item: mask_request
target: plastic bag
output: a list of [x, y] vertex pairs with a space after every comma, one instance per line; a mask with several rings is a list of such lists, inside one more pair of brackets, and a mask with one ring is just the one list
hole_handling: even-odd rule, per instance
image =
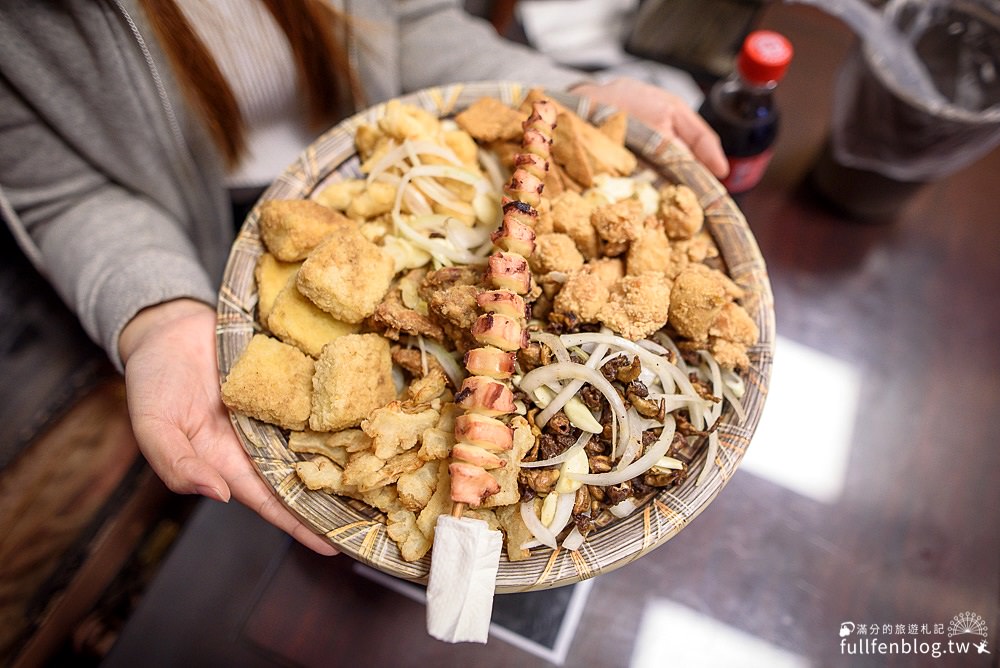
[[861, 42], [844, 64], [837, 79], [832, 113], [830, 143], [836, 161], [845, 166], [877, 173], [899, 181], [928, 182], [949, 175], [988, 153], [1000, 140], [1000, 0], [890, 0], [880, 14], [860, 0], [796, 0], [811, 4], [843, 20], [855, 30]]

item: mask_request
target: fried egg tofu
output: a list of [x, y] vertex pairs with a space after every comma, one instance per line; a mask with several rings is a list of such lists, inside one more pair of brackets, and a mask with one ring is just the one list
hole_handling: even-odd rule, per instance
[[309, 427], [315, 431], [333, 431], [357, 426], [376, 409], [385, 405], [396, 398], [395, 388], [392, 377], [392, 364], [389, 342], [378, 334], [350, 334], [341, 337], [324, 347], [316, 365], [312, 383], [313, 392]]
[[314, 361], [297, 348], [263, 334], [256, 334], [233, 365], [221, 389], [222, 398], [227, 407], [255, 418], [291, 430], [304, 430], [310, 416], [313, 386], [312, 381]]
[[328, 238], [310, 253], [297, 274], [298, 291], [319, 307], [337, 319], [349, 323], [359, 323], [372, 314], [387, 292], [395, 272], [395, 262], [387, 252], [367, 239], [354, 227]]
[[327, 237], [353, 225], [345, 216], [329, 208], [310, 200], [270, 200], [261, 204], [258, 224], [261, 240], [269, 252], [282, 262], [297, 262], [302, 260]]
[[358, 325], [340, 321], [318, 307], [300, 293], [296, 286], [296, 277], [293, 273], [275, 298], [267, 320], [267, 327], [273, 334], [286, 343], [294, 345], [307, 354], [315, 358], [319, 356], [326, 344], [342, 336], [357, 332]]

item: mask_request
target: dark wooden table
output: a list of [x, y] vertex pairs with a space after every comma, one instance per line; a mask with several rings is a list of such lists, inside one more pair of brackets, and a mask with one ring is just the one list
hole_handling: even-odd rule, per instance
[[[722, 665], [731, 666], [996, 666], [1000, 652], [1000, 418], [1000, 220], [995, 202], [1000, 181], [1000, 151], [921, 191], [891, 224], [863, 225], [846, 220], [820, 206], [802, 183], [826, 135], [834, 72], [854, 39], [840, 24], [808, 8], [778, 5], [767, 11], [763, 24], [785, 32], [795, 44], [797, 58], [779, 92], [785, 122], [772, 167], [762, 185], [740, 201], [769, 266], [775, 296], [779, 339], [773, 391], [745, 467], [713, 504], [673, 541], [633, 564], [596, 578], [565, 664], [583, 666]], [[358, 576], [347, 558], [322, 559], [293, 544], [242, 508], [204, 502], [107, 660], [107, 666], [244, 665], [541, 666], [549, 663], [494, 638], [487, 646], [448, 646], [425, 636], [423, 607]], [[986, 650], [932, 657], [936, 642], [942, 653], [983, 636], [966, 633], [949, 638], [949, 625], [962, 612], [979, 617], [988, 633]], [[878, 639], [892, 655], [858, 643]], [[841, 637], [845, 621], [854, 632]]]

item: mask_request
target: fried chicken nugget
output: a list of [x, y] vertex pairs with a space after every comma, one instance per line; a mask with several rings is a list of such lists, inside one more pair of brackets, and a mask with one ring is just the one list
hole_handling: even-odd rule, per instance
[[222, 399], [227, 407], [265, 422], [293, 430], [303, 430], [308, 422], [313, 390], [312, 383], [315, 362], [300, 350], [263, 334], [256, 334], [235, 362], [221, 388]]
[[641, 274], [627, 276], [620, 280], [612, 290], [607, 304], [601, 309], [599, 320], [620, 335], [633, 341], [643, 339], [664, 326], [667, 322], [670, 311], [671, 295], [671, 282], [660, 272], [646, 272]]

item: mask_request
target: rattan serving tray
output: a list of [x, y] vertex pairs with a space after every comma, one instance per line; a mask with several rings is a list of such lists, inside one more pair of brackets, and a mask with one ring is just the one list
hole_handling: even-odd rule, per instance
[[[514, 592], [562, 586], [618, 568], [646, 554], [675, 536], [717, 496], [738, 468], [759, 420], [767, 392], [772, 362], [774, 335], [773, 300], [765, 264], [743, 215], [721, 185], [683, 146], [665, 140], [643, 125], [630, 121], [626, 144], [665, 181], [685, 183], [697, 193], [706, 212], [706, 221], [731, 275], [747, 292], [744, 304], [760, 329], [760, 342], [750, 350], [751, 367], [744, 373], [746, 420], [740, 425], [730, 407], [724, 414], [719, 430], [721, 443], [714, 469], [700, 486], [694, 483], [704, 463], [704, 447], [687, 481], [679, 487], [663, 490], [628, 518], [614, 522], [590, 535], [579, 552], [534, 548], [532, 558], [517, 562], [501, 561], [497, 578], [497, 592]], [[232, 412], [234, 428], [257, 471], [287, 507], [341, 551], [381, 571], [414, 582], [426, 582], [431, 554], [413, 563], [403, 561], [378, 512], [352, 500], [306, 489], [294, 472], [293, 463], [304, 457], [288, 450], [282, 430]], [[263, 250], [257, 231], [259, 201], [246, 219], [231, 251], [219, 295], [217, 341], [220, 378], [224, 378], [256, 330], [254, 265]], [[353, 138], [358, 125], [372, 123], [386, 110], [382, 104], [347, 119], [317, 139], [266, 191], [261, 199], [308, 198], [333, 181], [360, 176]], [[401, 99], [443, 117], [454, 115], [480, 97], [490, 96], [515, 106], [529, 90], [515, 83], [491, 82], [429, 88]], [[586, 118], [597, 120], [611, 111], [559, 92], [550, 95]]]

